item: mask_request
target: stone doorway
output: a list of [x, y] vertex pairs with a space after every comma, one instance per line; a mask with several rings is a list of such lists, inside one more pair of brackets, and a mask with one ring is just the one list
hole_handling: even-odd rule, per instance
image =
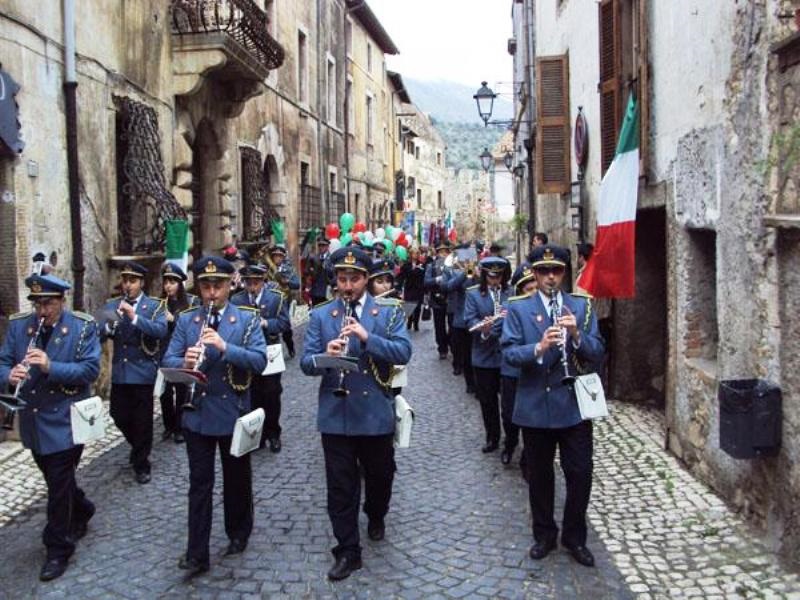
[[610, 337], [610, 385], [612, 397], [627, 401], [650, 404], [663, 410], [665, 406], [665, 390], [668, 350], [667, 319], [667, 275], [666, 214], [663, 208], [638, 210], [636, 228], [636, 295], [635, 299], [614, 301], [613, 326]]
[[202, 119], [197, 127], [192, 147], [192, 161], [191, 165], [192, 219], [191, 228], [193, 241], [192, 246], [192, 254], [195, 259], [204, 254], [221, 248], [223, 240], [220, 228], [221, 209], [220, 204], [219, 162], [222, 154], [220, 146], [212, 125], [207, 119]]

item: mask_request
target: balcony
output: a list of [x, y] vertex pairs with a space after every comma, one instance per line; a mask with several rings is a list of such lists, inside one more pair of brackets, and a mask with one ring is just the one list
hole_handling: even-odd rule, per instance
[[278, 68], [283, 63], [285, 55], [284, 50], [278, 42], [268, 34], [268, 21], [266, 13], [252, 0], [171, 0], [174, 70], [176, 85], [175, 95], [190, 95], [198, 91], [207, 76], [226, 83], [233, 96], [230, 100], [241, 101], [258, 93], [256, 89], [268, 76], [271, 70]]

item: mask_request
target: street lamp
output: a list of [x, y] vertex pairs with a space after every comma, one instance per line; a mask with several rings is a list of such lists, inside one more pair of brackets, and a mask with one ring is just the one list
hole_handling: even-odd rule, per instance
[[473, 97], [476, 102], [479, 114], [487, 127], [492, 113], [494, 100], [497, 96], [487, 85], [487, 81], [483, 81], [481, 87]]
[[513, 156], [511, 152], [507, 151], [504, 156], [503, 158], [503, 162], [509, 172], [511, 171], [513, 163]]
[[493, 155], [488, 151], [488, 147], [485, 147], [484, 151], [479, 155], [482, 167], [486, 173], [490, 168], [493, 161]]

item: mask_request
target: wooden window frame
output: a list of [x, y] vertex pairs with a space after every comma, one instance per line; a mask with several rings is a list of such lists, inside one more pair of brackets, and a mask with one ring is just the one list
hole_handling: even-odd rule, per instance
[[562, 194], [570, 192], [571, 183], [569, 72], [568, 53], [562, 55], [544, 56], [536, 58], [537, 102], [537, 142], [536, 147], [537, 185], [539, 194]]

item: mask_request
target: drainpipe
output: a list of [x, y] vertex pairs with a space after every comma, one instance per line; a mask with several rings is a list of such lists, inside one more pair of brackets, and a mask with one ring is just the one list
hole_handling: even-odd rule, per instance
[[63, 85], [65, 104], [68, 183], [72, 250], [73, 292], [73, 309], [84, 310], [84, 273], [83, 248], [79, 183], [79, 169], [77, 127], [77, 114], [76, 99], [77, 83], [75, 59], [75, 0], [64, 0], [63, 7], [65, 76]]
[[[327, 71], [327, 59], [322, 52], [322, 39], [323, 35], [322, 18], [322, 0], [317, 0], [316, 4], [317, 38], [317, 132], [318, 158], [318, 175], [320, 183], [321, 206], [323, 223], [323, 227], [327, 222], [329, 206], [329, 197], [326, 192], [328, 183], [323, 162], [327, 162], [324, 152], [325, 145], [322, 140], [323, 96], [322, 91]], [[326, 130], [326, 135], [330, 135], [330, 131]], [[327, 110], [327, 101], [325, 106]]]
[[535, 163], [533, 154], [536, 146], [536, 116], [537, 106], [535, 72], [535, 45], [536, 41], [535, 28], [534, 0], [528, 0], [525, 4], [526, 13], [525, 17], [526, 27], [526, 77], [528, 85], [528, 93], [529, 101], [528, 105], [529, 139], [525, 141], [525, 146], [529, 153], [528, 161], [529, 210], [533, 231], [530, 235], [529, 242], [532, 235], [537, 229], [537, 220], [535, 180]]

